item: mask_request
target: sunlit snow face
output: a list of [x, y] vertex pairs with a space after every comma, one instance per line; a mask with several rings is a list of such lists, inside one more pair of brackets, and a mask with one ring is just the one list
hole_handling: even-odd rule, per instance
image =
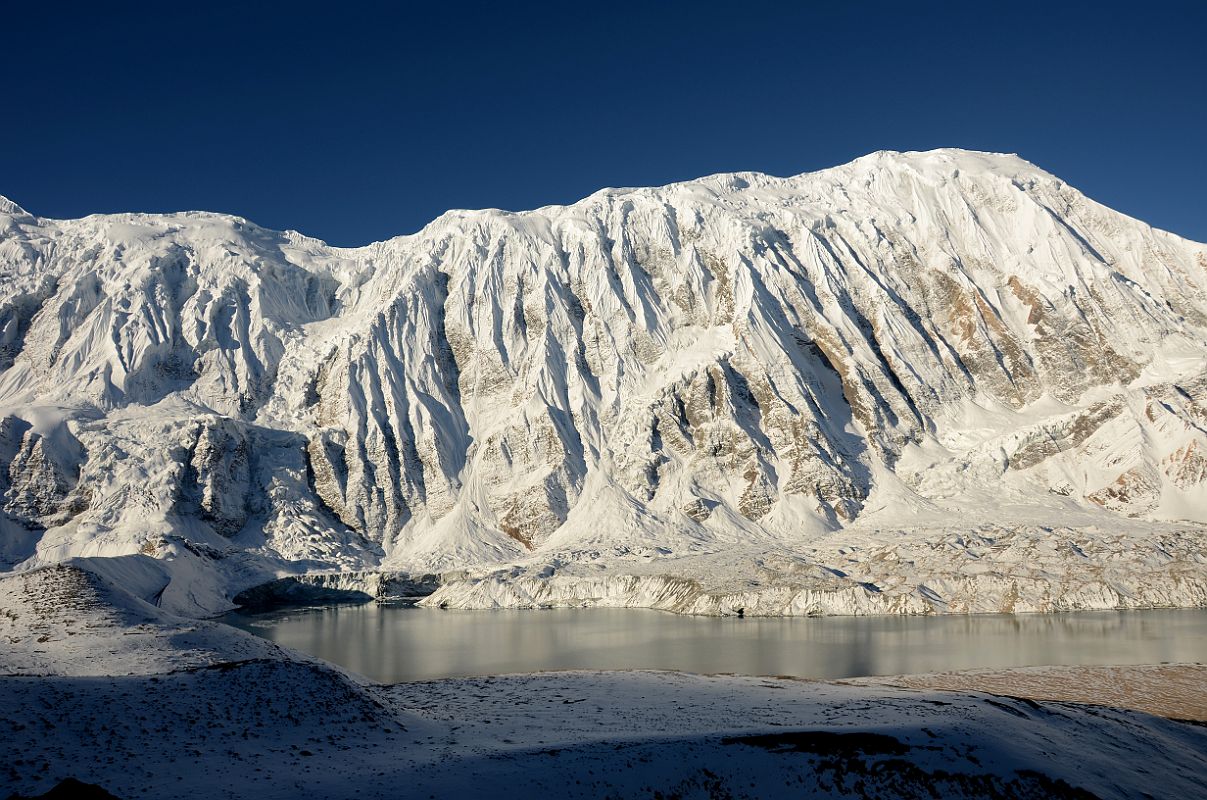
[[[591, 569], [612, 576], [659, 574], [676, 558], [689, 582], [707, 575], [696, 556], [790, 552], [803, 562], [766, 569], [801, 591], [774, 598], [758, 583], [758, 602], [788, 610], [808, 607], [804, 592], [821, 591], [832, 608], [913, 611], [964, 606], [962, 583], [889, 581], [894, 573], [974, 581], [992, 610], [1112, 604], [1110, 582], [1083, 595], [1053, 596], [1060, 575], [1085, 568], [1074, 548], [1046, 549], [1044, 528], [1124, 532], [1147, 544], [1166, 535], [1160, 520], [1198, 520], [1206, 509], [1201, 366], [1207, 308], [1203, 249], [1107, 210], [1018, 157], [948, 150], [875, 154], [835, 169], [783, 179], [746, 172], [655, 188], [601, 191], [576, 204], [523, 213], [451, 211], [415, 235], [350, 250], [215, 214], [97, 216], [75, 221], [39, 220], [5, 205], [0, 322], [5, 512], [25, 532], [6, 539], [6, 564], [102, 553], [196, 560], [213, 597], [230, 577], [214, 553], [318, 569], [434, 571], [511, 564], [541, 592], [579, 592]], [[1050, 562], [1055, 577], [1008, 590], [969, 566], [981, 551], [965, 541], [926, 551], [952, 525], [998, 543], [1007, 531], [1018, 563]], [[639, 581], [626, 590], [646, 604], [706, 606], [760, 578], [754, 566], [729, 581], [658, 602]], [[1090, 561], [1127, 551], [1110, 533], [1068, 536]], [[457, 603], [499, 602], [471, 579]], [[857, 554], [838, 552], [836, 533], [874, 543]], [[891, 528], [913, 531], [904, 549], [875, 537]]]

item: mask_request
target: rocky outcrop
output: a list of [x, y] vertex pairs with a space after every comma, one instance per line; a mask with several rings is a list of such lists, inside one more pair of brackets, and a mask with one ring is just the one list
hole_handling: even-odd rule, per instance
[[38, 432], [31, 424], [16, 416], [0, 418], [0, 489], [3, 493], [3, 512], [11, 519], [29, 528], [42, 528], [64, 523], [87, 508], [89, 498], [87, 488], [79, 486], [80, 462], [85, 456], [78, 442], [64, 426], [58, 426], [50, 432]]
[[202, 422], [190, 449], [184, 471], [182, 493], [187, 503], [195, 504], [199, 516], [222, 535], [230, 536], [239, 532], [249, 517], [250, 471], [250, 444], [238, 424], [228, 420], [215, 419]]

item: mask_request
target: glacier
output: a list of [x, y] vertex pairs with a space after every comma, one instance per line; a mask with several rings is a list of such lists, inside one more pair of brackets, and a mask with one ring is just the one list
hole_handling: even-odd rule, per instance
[[428, 605], [465, 608], [627, 604], [711, 614], [919, 613], [1207, 605], [1207, 248], [1106, 208], [1018, 156], [951, 150], [875, 153], [836, 168], [784, 178], [754, 173], [723, 174], [658, 188], [604, 189], [575, 204], [527, 211], [449, 211], [415, 234], [351, 249], [214, 213], [97, 215], [75, 220], [44, 220], [0, 198], [0, 569], [20, 572], [62, 562], [82, 563], [174, 613], [203, 617], [229, 609], [236, 593], [286, 575], [376, 594], [388, 575], [441, 576]]

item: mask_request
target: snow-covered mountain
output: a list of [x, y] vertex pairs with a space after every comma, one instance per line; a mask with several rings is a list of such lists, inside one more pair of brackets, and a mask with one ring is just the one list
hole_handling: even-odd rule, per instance
[[[719, 175], [660, 188], [603, 190], [575, 204], [522, 212], [450, 211], [416, 234], [347, 249], [218, 214], [117, 215], [60, 221], [39, 218], [0, 198], [0, 564], [25, 567], [77, 557], [135, 555], [228, 562], [216, 597], [191, 596], [196, 609], [212, 609], [267, 570], [485, 570], [513, 562], [529, 578], [617, 559], [652, 574], [675, 557], [719, 558], [730, 552], [845, 553], [891, 528], [914, 531], [913, 544], [948, 541], [954, 531], [978, 531], [992, 563], [996, 538], [1026, 530], [1032, 543], [1060, 525], [1096, 545], [1123, 531], [1191, 569], [1203, 593], [1202, 557], [1207, 508], [1207, 249], [1112, 211], [1016, 156], [942, 150], [924, 153], [879, 152], [836, 168], [784, 179], [751, 173]], [[1104, 560], [1136, 551], [1134, 539], [1112, 539]]]

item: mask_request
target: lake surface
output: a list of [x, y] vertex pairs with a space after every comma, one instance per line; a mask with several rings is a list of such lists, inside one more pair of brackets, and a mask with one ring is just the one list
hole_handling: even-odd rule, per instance
[[226, 623], [385, 683], [561, 669], [654, 669], [832, 679], [981, 668], [1050, 665], [1113, 665], [1170, 662], [1207, 662], [1207, 609], [1049, 614], [911, 617], [737, 618], [688, 617], [641, 609], [575, 609], [528, 611], [451, 611], [369, 603], [256, 614], [232, 613], [223, 618]]

